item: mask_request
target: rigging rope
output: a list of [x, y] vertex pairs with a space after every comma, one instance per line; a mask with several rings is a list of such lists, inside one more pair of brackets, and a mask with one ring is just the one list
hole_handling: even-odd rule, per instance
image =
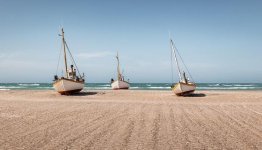
[[170, 82], [174, 83], [174, 78], [173, 80], [174, 76], [173, 78], [174, 73], [173, 68], [174, 70], [173, 65], [173, 51], [171, 46], [171, 58], [170, 56], [171, 60], [171, 79], [172, 81]]
[[171, 48], [172, 48], [176, 63], [179, 75], [179, 78], [181, 82], [182, 80], [182, 76], [181, 78], [182, 75], [178, 60], [177, 56], [176, 55], [176, 51], [175, 53], [176, 49], [174, 43], [171, 38], [170, 40]]
[[68, 51], [70, 55], [71, 60], [75, 66], [77, 70], [77, 71], [81, 78], [81, 75], [77, 66], [74, 60], [72, 55], [66, 42], [65, 40], [65, 44]]
[[194, 80], [189, 71], [182, 58], [178, 50], [174, 44], [174, 48], [176, 49], [177, 53], [179, 56], [182, 62], [186, 69], [186, 70], [188, 73], [193, 82], [194, 82]]
[[61, 46], [59, 56], [57, 67], [56, 72], [56, 76], [57, 74], [60, 61], [61, 54], [62, 48], [62, 44]]

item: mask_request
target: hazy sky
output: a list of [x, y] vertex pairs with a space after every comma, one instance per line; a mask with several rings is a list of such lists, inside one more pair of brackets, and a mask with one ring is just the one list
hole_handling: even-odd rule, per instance
[[[179, 0], [147, 0], [100, 0], [86, 1], [73, 0], [69, 1], [63, 0], [0, 0], [0, 82], [51, 82], [56, 71], [61, 43], [59, 35], [60, 27], [64, 27], [66, 39], [81, 72], [85, 72], [87, 82], [109, 82], [111, 77], [116, 77], [116, 62], [115, 55], [118, 50], [121, 63], [125, 76], [132, 82], [171, 82], [169, 32], [171, 32], [174, 41], [196, 82], [262, 82], [262, 0], [187, 0], [183, 1]], [[62, 74], [60, 68], [58, 75]]]

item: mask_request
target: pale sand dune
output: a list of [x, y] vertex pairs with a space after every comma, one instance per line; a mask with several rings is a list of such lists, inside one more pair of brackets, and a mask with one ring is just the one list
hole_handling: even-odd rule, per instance
[[170, 91], [96, 91], [73, 96], [61, 96], [53, 91], [14, 91], [0, 91], [0, 149], [262, 149], [262, 91], [256, 91], [225, 92], [219, 91], [202, 91], [207, 95], [197, 94], [193, 97], [177, 97]]

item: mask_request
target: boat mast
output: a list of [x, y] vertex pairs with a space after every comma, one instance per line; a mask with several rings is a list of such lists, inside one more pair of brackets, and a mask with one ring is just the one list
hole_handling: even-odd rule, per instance
[[118, 80], [121, 80], [121, 76], [120, 69], [119, 60], [118, 53], [117, 51], [117, 56], [116, 56], [118, 64], [117, 67], [118, 76]]
[[66, 71], [65, 69], [66, 77], [68, 78], [67, 68], [67, 64], [66, 51], [66, 47], [65, 43], [64, 34], [63, 27], [62, 29], [62, 38], [64, 53], [64, 59], [65, 67]]
[[173, 51], [175, 58], [176, 64], [178, 69], [180, 81], [182, 81], [181, 72], [178, 62], [175, 50], [174, 44], [171, 38], [170, 40], [171, 48]]

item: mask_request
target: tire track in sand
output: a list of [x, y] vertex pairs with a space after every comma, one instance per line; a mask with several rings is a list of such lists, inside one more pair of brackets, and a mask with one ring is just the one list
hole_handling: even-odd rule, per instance
[[[242, 141], [240, 143], [245, 145], [241, 147], [245, 147], [247, 149], [258, 149], [259, 145], [259, 143], [254, 143], [253, 141], [256, 139], [261, 139], [262, 141], [261, 136], [249, 129], [249, 126], [248, 126], [242, 122], [232, 117], [227, 113], [225, 109], [220, 108], [220, 111], [213, 107], [208, 107], [211, 109], [216, 112], [221, 116], [220, 120], [225, 124], [230, 127], [231, 136], [230, 134], [229, 137], [230, 138], [232, 138], [232, 130], [234, 133], [235, 137], [239, 137], [237, 139]], [[238, 147], [238, 146], [236, 143], [235, 145]], [[256, 138], [253, 137], [256, 136]], [[235, 138], [234, 140], [236, 140]], [[233, 144], [232, 142], [231, 144]]]
[[[94, 134], [92, 135], [87, 136], [90, 137], [89, 142], [86, 143], [88, 144], [84, 144], [82, 148], [83, 149], [97, 148], [97, 147], [101, 146], [100, 143], [104, 142], [106, 143], [108, 139], [109, 138], [113, 136], [115, 134], [116, 134], [118, 129], [117, 126], [122, 125], [122, 122], [118, 120], [127, 116], [127, 108], [125, 108], [125, 110], [115, 117], [113, 117], [103, 122], [103, 123], [97, 128], [101, 130], [95, 130], [98, 132], [93, 132], [88, 134]], [[86, 141], [88, 140], [88, 138], [84, 138], [81, 140]], [[102, 147], [107, 145], [105, 144], [106, 145], [102, 145]], [[103, 139], [104, 137], [104, 141]], [[110, 134], [110, 137], [109, 136]]]
[[[99, 112], [95, 113], [91, 116], [88, 116], [92, 118], [91, 120], [87, 118], [88, 119], [84, 119], [83, 116], [85, 116], [85, 113], [84, 113], [80, 116], [71, 116], [76, 119], [74, 119], [70, 118], [64, 122], [68, 124], [68, 128], [63, 128], [63, 130], [60, 130], [60, 128], [56, 128], [56, 132], [57, 132], [61, 133], [56, 135], [57, 136], [51, 136], [52, 138], [52, 143], [51, 143], [47, 146], [47, 144], [43, 143], [43, 148], [46, 149], [49, 147], [48, 150], [51, 147], [53, 147], [53, 149], [62, 145], [67, 145], [64, 143], [68, 142], [70, 144], [75, 142], [73, 141], [75, 141], [83, 135], [89, 131], [87, 130], [91, 127], [90, 132], [94, 131], [91, 129], [95, 128], [96, 130], [96, 125], [101, 123], [102, 120], [107, 118], [116, 112], [112, 112], [115, 108], [112, 109], [110, 111], [110, 109], [104, 112]], [[61, 122], [56, 125], [59, 125], [64, 124]], [[63, 141], [60, 143], [55, 142], [57, 141], [61, 141], [59, 140]], [[69, 120], [74, 120], [74, 123], [72, 124], [73, 123]], [[116, 107], [118, 106], [113, 106]], [[70, 141], [71, 139], [71, 143]]]

